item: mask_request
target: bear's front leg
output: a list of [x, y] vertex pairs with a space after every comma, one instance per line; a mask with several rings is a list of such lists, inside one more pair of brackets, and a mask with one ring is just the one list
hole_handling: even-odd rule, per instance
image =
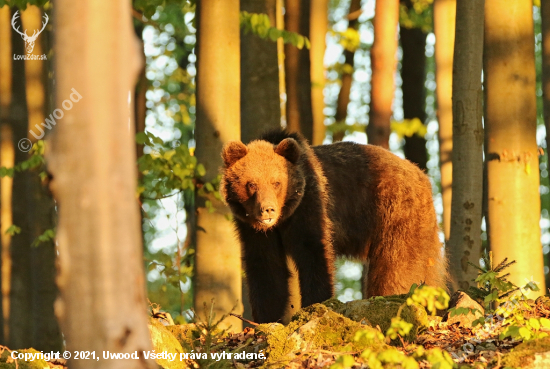
[[242, 223], [238, 228], [243, 248], [244, 265], [249, 291], [249, 300], [251, 305], [254, 321], [258, 323], [281, 322], [286, 310], [289, 297], [288, 281], [290, 274], [287, 265], [283, 248], [277, 235], [273, 231], [259, 232]]
[[319, 232], [308, 232], [308, 230], [295, 228], [295, 231], [287, 232], [283, 242], [295, 263], [298, 271], [298, 275], [300, 283], [301, 301], [301, 306], [306, 307], [315, 303], [319, 303], [331, 298], [334, 293], [334, 262], [332, 252], [325, 243]]

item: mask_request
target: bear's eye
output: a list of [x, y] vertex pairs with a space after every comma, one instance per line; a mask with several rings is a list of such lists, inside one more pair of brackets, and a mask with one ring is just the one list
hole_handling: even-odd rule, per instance
[[273, 185], [275, 188], [279, 188], [280, 186], [280, 182], [274, 182]]
[[253, 192], [256, 191], [257, 187], [256, 184], [252, 183], [248, 183], [248, 187], [249, 191]]

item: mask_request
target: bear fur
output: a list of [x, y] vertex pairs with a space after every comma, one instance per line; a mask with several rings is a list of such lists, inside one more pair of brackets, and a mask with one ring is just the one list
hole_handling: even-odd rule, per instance
[[224, 146], [222, 154], [224, 163], [220, 188], [223, 198], [233, 213], [235, 226], [241, 242], [253, 316], [257, 323], [280, 321], [285, 313], [291, 294], [288, 281], [292, 276], [287, 257], [293, 261], [298, 275], [302, 307], [327, 300], [334, 295], [335, 257], [341, 255], [369, 262], [367, 281], [367, 297], [407, 293], [413, 283], [444, 287], [446, 282], [446, 263], [438, 233], [439, 229], [433, 204], [430, 180], [418, 167], [380, 147], [344, 142], [312, 147], [299, 134], [290, 134], [284, 131], [265, 133], [261, 138], [246, 145], [240, 142], [229, 142]]

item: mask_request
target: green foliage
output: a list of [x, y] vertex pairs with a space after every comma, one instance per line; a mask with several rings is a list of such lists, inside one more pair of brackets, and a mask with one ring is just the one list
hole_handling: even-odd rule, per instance
[[[45, 149], [45, 145], [43, 140], [38, 140], [33, 146], [30, 152], [30, 157], [26, 160], [16, 164], [13, 168], [0, 167], [0, 177], [9, 177], [13, 178], [15, 173], [29, 170], [33, 170], [39, 168], [44, 169], [45, 163], [44, 155]], [[46, 172], [43, 169], [39, 174], [42, 180], [47, 176]]]
[[240, 14], [240, 25], [245, 33], [252, 33], [264, 39], [268, 39], [272, 41], [276, 41], [280, 38], [283, 39], [284, 43], [291, 44], [301, 49], [305, 46], [308, 50], [311, 46], [310, 42], [308, 38], [297, 33], [279, 29], [275, 27], [272, 27], [271, 23], [267, 14], [257, 13], [249, 13], [243, 10]]
[[407, 28], [420, 28], [423, 32], [428, 33], [432, 31], [433, 27], [433, 0], [412, 0], [412, 8], [409, 8], [405, 5], [400, 3], [399, 18], [400, 25]]
[[[330, 33], [340, 45], [342, 45], [344, 49], [351, 52], [355, 52], [359, 48], [361, 47], [360, 35], [357, 29], [351, 28], [347, 28], [344, 32], [332, 30], [331, 29]], [[366, 49], [368, 47], [363, 47]]]
[[409, 296], [406, 301], [407, 305], [411, 305], [415, 303], [425, 307], [432, 316], [436, 314], [437, 310], [442, 310], [447, 308], [450, 298], [443, 288], [424, 285], [417, 287], [414, 283], [409, 293]]
[[5, 234], [12, 236], [16, 235], [21, 233], [21, 228], [17, 226], [12, 224], [6, 231]]
[[56, 236], [56, 229], [54, 228], [52, 229], [48, 229], [41, 235], [36, 238], [33, 242], [31, 246], [33, 247], [37, 247], [42, 243], [44, 243], [53, 242]]
[[421, 137], [425, 136], [427, 132], [427, 127], [423, 124], [419, 118], [415, 118], [411, 119], [405, 119], [402, 121], [391, 121], [391, 130], [397, 134], [400, 139], [402, 139], [405, 137], [411, 137], [414, 135]]

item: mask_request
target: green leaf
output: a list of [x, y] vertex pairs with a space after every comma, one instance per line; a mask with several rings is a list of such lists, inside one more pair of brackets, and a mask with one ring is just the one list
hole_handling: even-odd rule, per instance
[[142, 145], [149, 142], [149, 140], [147, 136], [144, 132], [138, 132], [136, 135], [136, 143]]
[[5, 234], [12, 236], [16, 235], [21, 233], [21, 228], [15, 225], [11, 225], [6, 231]]

